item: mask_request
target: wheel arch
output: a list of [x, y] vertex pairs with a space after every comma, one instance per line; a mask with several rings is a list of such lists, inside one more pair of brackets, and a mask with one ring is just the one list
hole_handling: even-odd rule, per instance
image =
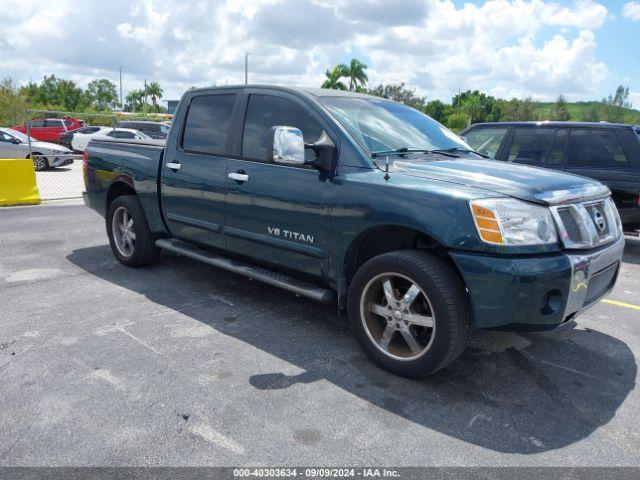
[[448, 254], [448, 248], [440, 240], [425, 232], [415, 228], [399, 225], [388, 224], [372, 227], [359, 233], [347, 249], [339, 272], [338, 291], [339, 305], [340, 309], [344, 309], [348, 289], [352, 279], [359, 267], [372, 258], [382, 254], [400, 250], [411, 249], [426, 251], [440, 258], [453, 268], [464, 282], [457, 267]]
[[106, 210], [107, 212], [112, 202], [117, 198], [124, 195], [137, 195], [136, 191], [131, 184], [127, 182], [122, 179], [118, 179], [109, 186], [107, 193], [106, 200]]

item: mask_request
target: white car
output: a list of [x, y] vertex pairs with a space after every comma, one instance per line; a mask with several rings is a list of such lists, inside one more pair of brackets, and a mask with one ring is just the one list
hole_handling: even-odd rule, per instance
[[[37, 140], [31, 137], [31, 151], [35, 170], [39, 171], [54, 167], [60, 167], [72, 163], [74, 158], [71, 150], [63, 146], [56, 144]], [[8, 128], [0, 128], [0, 158], [16, 159], [23, 158], [30, 158], [29, 143], [29, 137], [24, 133]]]
[[94, 139], [122, 138], [125, 139], [149, 139], [150, 137], [143, 133], [137, 130], [125, 128], [116, 128], [103, 126], [105, 127], [86, 127], [73, 132], [73, 136], [71, 140], [71, 145], [74, 151], [79, 151], [84, 152], [89, 142]]

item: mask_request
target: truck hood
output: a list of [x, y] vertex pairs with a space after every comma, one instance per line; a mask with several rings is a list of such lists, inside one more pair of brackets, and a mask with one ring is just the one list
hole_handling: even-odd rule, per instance
[[441, 160], [427, 160], [407, 158], [389, 163], [389, 173], [437, 180], [479, 189], [531, 202], [550, 205], [589, 198], [602, 197], [611, 193], [607, 187], [594, 180], [549, 169], [531, 167], [499, 161], [464, 157]]

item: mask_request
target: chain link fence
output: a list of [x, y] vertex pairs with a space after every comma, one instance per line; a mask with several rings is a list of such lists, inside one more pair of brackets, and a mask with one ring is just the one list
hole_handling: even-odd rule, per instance
[[[114, 127], [116, 123], [116, 116], [112, 114], [97, 114], [59, 111], [27, 109], [25, 113], [25, 123], [29, 156], [33, 160], [36, 173], [36, 182], [42, 200], [54, 200], [80, 198], [84, 189], [84, 184], [82, 168], [82, 153], [72, 151], [70, 142], [64, 142], [59, 146], [60, 140], [56, 128], [64, 134], [67, 128], [65, 122], [74, 119], [82, 120], [88, 125], [110, 126]], [[56, 144], [55, 146], [47, 145], [43, 142]], [[48, 128], [50, 122], [52, 126]]]

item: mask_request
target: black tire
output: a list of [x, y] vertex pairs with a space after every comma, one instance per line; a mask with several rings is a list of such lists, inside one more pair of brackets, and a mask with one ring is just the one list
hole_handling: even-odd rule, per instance
[[[147, 265], [153, 262], [160, 255], [160, 249], [155, 245], [153, 237], [151, 233], [143, 210], [138, 198], [134, 195], [119, 196], [113, 201], [109, 207], [106, 219], [106, 227], [110, 245], [114, 255], [122, 264], [132, 267], [138, 267]], [[114, 215], [123, 215], [123, 208], [133, 222], [132, 229], [135, 235], [130, 253], [121, 251], [123, 242], [119, 239], [114, 238], [114, 233], [113, 229], [114, 221]]]
[[[361, 347], [376, 365], [399, 376], [417, 378], [432, 374], [453, 362], [464, 351], [471, 328], [471, 315], [469, 299], [464, 284], [457, 273], [443, 261], [431, 254], [414, 250], [403, 250], [380, 255], [364, 263], [356, 273], [349, 288], [347, 303], [349, 324]], [[397, 278], [399, 282], [407, 281], [406, 285], [416, 285], [421, 291], [419, 295], [427, 318], [431, 316], [434, 327], [428, 328], [404, 322], [422, 343], [414, 345], [424, 349], [418, 354], [411, 350], [407, 357], [393, 356], [397, 352], [385, 351], [383, 336], [376, 342], [372, 322], [381, 322], [378, 332], [388, 327], [390, 323], [397, 325], [404, 321], [390, 313], [395, 307], [389, 307], [389, 297], [383, 292], [382, 301], [388, 303], [382, 308], [390, 308], [389, 317], [376, 316], [369, 301], [375, 293], [375, 281], [383, 283], [386, 278]], [[385, 349], [402, 348], [402, 343], [409, 344], [404, 340], [406, 332], [391, 332], [391, 341], [387, 340]], [[404, 293], [399, 289], [393, 296], [402, 302]], [[364, 314], [362, 305], [369, 306]], [[388, 277], [387, 274], [396, 274], [398, 277]]]
[[36, 152], [33, 152], [32, 157], [35, 171], [43, 171], [49, 168], [48, 159], [40, 153]]

